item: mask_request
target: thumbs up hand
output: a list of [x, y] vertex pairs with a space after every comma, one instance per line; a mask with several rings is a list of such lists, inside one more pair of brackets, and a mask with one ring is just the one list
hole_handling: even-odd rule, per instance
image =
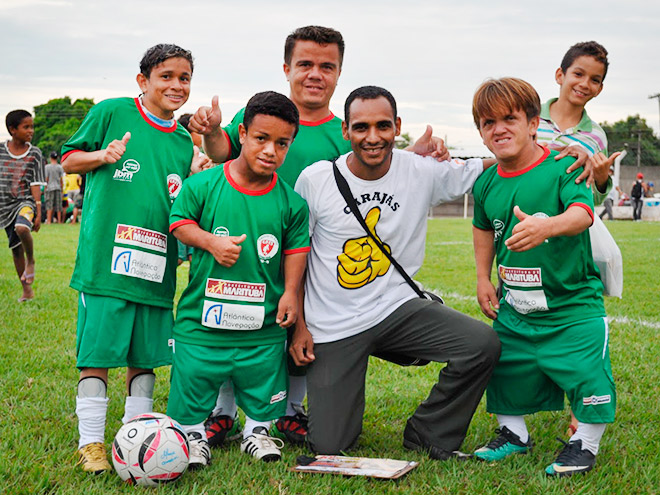
[[131, 137], [131, 132], [126, 132], [121, 140], [114, 140], [103, 150], [101, 150], [101, 158], [102, 163], [107, 164], [113, 164], [120, 160], [120, 159], [126, 151], [126, 147]]
[[536, 247], [545, 242], [547, 238], [551, 236], [551, 219], [548, 217], [543, 218], [529, 215], [521, 210], [518, 206], [514, 206], [513, 213], [520, 222], [513, 228], [511, 237], [506, 240], [505, 244], [510, 251], [519, 252], [525, 251]]
[[241, 244], [247, 237], [245, 233], [240, 236], [227, 236], [219, 237], [215, 236], [210, 243], [208, 250], [219, 264], [225, 267], [230, 267], [234, 265], [238, 259], [242, 248]]
[[431, 126], [427, 125], [425, 132], [414, 144], [406, 149], [422, 156], [431, 156], [439, 161], [443, 161], [450, 160], [451, 158], [450, 154], [442, 139], [432, 135], [433, 131]]
[[220, 125], [222, 120], [222, 114], [218, 103], [219, 99], [217, 95], [212, 97], [211, 107], [205, 106], [200, 107], [190, 120], [189, 123], [189, 127], [191, 131], [204, 135], [208, 135], [214, 133]]
[[[370, 236], [366, 235], [355, 239], [350, 239], [345, 242], [343, 253], [338, 256], [337, 276], [339, 284], [344, 288], [353, 289], [362, 287], [371, 282], [378, 277], [387, 273], [391, 263], [387, 257], [376, 244]], [[380, 240], [376, 232], [376, 227], [381, 212], [379, 207], [373, 207], [364, 218], [367, 226], [374, 236]], [[385, 249], [391, 253], [390, 247], [381, 241]]]

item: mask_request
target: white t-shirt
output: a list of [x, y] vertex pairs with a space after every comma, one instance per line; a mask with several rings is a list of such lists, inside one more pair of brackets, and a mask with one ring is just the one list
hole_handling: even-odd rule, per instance
[[[310, 215], [311, 252], [308, 257], [308, 268], [305, 286], [305, 319], [315, 343], [333, 342], [358, 334], [378, 324], [405, 302], [417, 296], [396, 269], [372, 242], [346, 205], [336, 184], [331, 161], [320, 161], [306, 168], [299, 177], [295, 189], [308, 203]], [[346, 159], [349, 154], [338, 157], [337, 166], [347, 181], [360, 211], [384, 244], [390, 247], [393, 256], [412, 278], [423, 264], [427, 224], [427, 214], [429, 207], [458, 198], [470, 191], [476, 179], [483, 171], [482, 159], [472, 159], [465, 162], [438, 162], [432, 158], [419, 156], [409, 152], [394, 150], [391, 166], [386, 175], [378, 180], [368, 181], [357, 178], [347, 168]]]

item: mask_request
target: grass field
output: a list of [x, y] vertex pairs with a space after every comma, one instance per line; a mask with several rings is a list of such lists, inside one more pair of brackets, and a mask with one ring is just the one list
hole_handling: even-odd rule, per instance
[[[421, 368], [401, 368], [375, 359], [370, 363], [364, 431], [355, 455], [418, 460], [421, 466], [397, 482], [318, 475], [300, 475], [287, 471], [305, 449], [286, 446], [281, 464], [257, 464], [240, 452], [238, 443], [214, 453], [213, 465], [204, 471], [186, 475], [175, 484], [159, 487], [158, 493], [197, 494], [348, 494], [359, 493], [409, 494], [539, 494], [627, 494], [660, 493], [660, 402], [658, 389], [660, 334], [660, 224], [623, 222], [607, 223], [623, 252], [625, 273], [624, 298], [605, 300], [611, 323], [610, 349], [618, 391], [617, 422], [606, 430], [595, 470], [584, 477], [562, 480], [546, 479], [542, 469], [554, 459], [567, 426], [568, 413], [540, 413], [527, 420], [536, 448], [532, 454], [506, 460], [497, 466], [475, 462], [437, 462], [402, 448], [401, 435], [406, 419], [425, 396], [437, 375], [439, 364]], [[115, 474], [93, 478], [76, 469], [77, 423], [74, 412], [77, 377], [75, 366], [75, 331], [77, 296], [68, 286], [76, 251], [78, 227], [69, 225], [44, 226], [35, 236], [37, 263], [36, 300], [23, 304], [15, 303], [20, 292], [8, 249], [0, 259], [0, 494], [106, 494], [143, 492], [123, 484]], [[444, 296], [449, 305], [472, 316], [481, 317], [475, 299], [475, 277], [469, 220], [437, 219], [430, 222], [425, 266], [417, 278]], [[124, 391], [123, 376], [118, 370], [110, 373], [107, 445], [121, 425]], [[473, 420], [462, 450], [471, 451], [489, 441], [497, 422], [485, 412], [483, 401]], [[165, 412], [168, 389], [168, 370], [160, 369], [157, 374], [154, 410]], [[187, 280], [186, 265], [180, 268], [180, 281]]]

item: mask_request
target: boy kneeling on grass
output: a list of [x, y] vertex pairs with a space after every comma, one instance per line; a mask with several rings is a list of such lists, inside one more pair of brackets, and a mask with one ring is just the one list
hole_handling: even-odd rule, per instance
[[[588, 228], [593, 221], [593, 199], [591, 191], [583, 184], [574, 184], [579, 172], [564, 173], [572, 159], [553, 160], [557, 153], [535, 143], [539, 120], [540, 100], [532, 86], [520, 79], [504, 78], [485, 82], [475, 93], [473, 104], [474, 120], [486, 145], [496, 157], [498, 165], [487, 170], [478, 178], [473, 190], [475, 201], [473, 236], [477, 271], [477, 296], [482, 312], [491, 319], [502, 344], [502, 353], [487, 389], [487, 411], [497, 414], [499, 425], [497, 438], [475, 452], [475, 458], [488, 461], [498, 461], [510, 455], [529, 452], [533, 446], [522, 415], [544, 410], [564, 410], [564, 391], [578, 420], [577, 431], [545, 471], [548, 476], [566, 476], [592, 470], [606, 424], [614, 421], [616, 396], [608, 349], [608, 326], [602, 298], [602, 284], [592, 258]], [[495, 256], [503, 288], [503, 297], [499, 302], [490, 275]]]
[[220, 385], [231, 378], [237, 402], [248, 417], [243, 433], [242, 451], [264, 461], [280, 460], [281, 442], [268, 436], [271, 421], [284, 415], [286, 407], [287, 376], [285, 346], [286, 328], [295, 322], [299, 314], [297, 295], [304, 271], [309, 248], [308, 213], [306, 202], [274, 173], [284, 160], [298, 130], [299, 114], [294, 104], [285, 96], [272, 92], [256, 94], [248, 103], [239, 132], [242, 147], [240, 157], [187, 179], [170, 215], [170, 231], [182, 242], [194, 248], [190, 271], [191, 279], [179, 302], [174, 330], [174, 350], [168, 415], [181, 423], [190, 439], [190, 467], [203, 467], [209, 465], [210, 453], [203, 424], [215, 405]]

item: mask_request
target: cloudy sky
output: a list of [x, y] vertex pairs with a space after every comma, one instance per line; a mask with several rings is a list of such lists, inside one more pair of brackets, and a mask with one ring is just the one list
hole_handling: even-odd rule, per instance
[[[173, 42], [193, 51], [195, 66], [191, 96], [182, 111], [192, 112], [210, 101], [212, 94], [219, 94], [225, 122], [256, 92], [268, 89], [289, 93], [282, 71], [284, 37], [296, 27], [315, 23], [340, 29], [347, 43], [344, 67], [331, 107], [338, 116], [343, 116], [343, 100], [353, 88], [370, 83], [388, 88], [398, 100], [404, 131], [418, 138], [427, 122], [454, 147], [481, 147], [481, 141], [472, 123], [470, 108], [472, 93], [488, 77], [517, 76], [532, 82], [543, 100], [559, 94], [553, 75], [568, 47], [578, 41], [596, 39], [608, 49], [611, 61], [603, 92], [586, 107], [594, 120], [613, 122], [638, 113], [657, 131], [660, 121], [658, 100], [647, 97], [660, 92], [660, 2], [630, 0], [625, 2], [601, 0], [538, 2], [505, 0], [417, 1], [334, 0], [326, 3], [309, 1], [139, 0], [0, 0], [0, 38], [3, 54], [0, 75], [0, 115], [18, 107], [28, 109], [57, 97], [105, 99], [139, 94], [135, 78], [141, 56], [148, 47], [160, 42]], [[0, 139], [9, 137], [3, 124]]]

